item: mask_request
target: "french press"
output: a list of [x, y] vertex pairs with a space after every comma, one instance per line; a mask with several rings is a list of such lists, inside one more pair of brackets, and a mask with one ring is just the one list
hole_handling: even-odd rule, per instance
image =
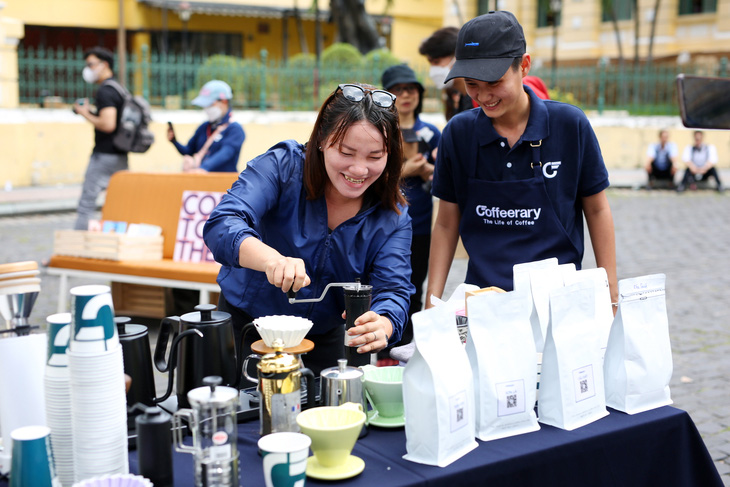
[[[187, 399], [192, 409], [179, 409], [173, 416], [174, 443], [177, 451], [193, 454], [194, 458], [196, 487], [239, 487], [239, 455], [237, 447], [237, 413], [239, 397], [238, 389], [220, 385], [223, 379], [217, 375], [203, 378], [204, 386], [196, 388], [188, 392]], [[187, 421], [192, 434], [192, 445], [184, 445], [182, 419]]]
[[258, 389], [260, 396], [260, 435], [264, 435], [276, 432], [298, 432], [299, 428], [296, 422], [296, 417], [301, 410], [301, 383], [302, 377], [306, 377], [307, 393], [307, 405], [312, 406], [315, 402], [315, 392], [314, 375], [309, 369], [300, 367], [300, 361], [297, 356], [284, 352], [284, 344], [280, 338], [276, 338], [272, 344], [274, 351], [261, 357], [257, 365], [258, 379], [249, 376], [246, 370], [248, 359], [259, 357], [255, 355], [249, 356], [244, 363], [244, 373], [247, 379], [258, 383]]

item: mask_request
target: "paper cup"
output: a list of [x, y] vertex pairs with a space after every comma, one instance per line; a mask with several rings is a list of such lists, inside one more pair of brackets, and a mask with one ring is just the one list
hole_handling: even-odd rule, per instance
[[50, 437], [50, 428], [43, 426], [25, 426], [11, 431], [12, 445], [12, 458], [9, 487], [59, 487], [60, 485], [55, 473]]
[[259, 439], [258, 444], [263, 460], [263, 468], [266, 487], [304, 487], [307, 463], [311, 441], [309, 437], [301, 433], [285, 432], [271, 433]]
[[60, 313], [47, 316], [47, 335], [48, 339], [47, 356], [46, 364], [51, 367], [68, 367], [68, 359], [66, 352], [69, 343], [71, 328], [72, 318], [70, 313]]
[[92, 353], [114, 349], [119, 343], [119, 339], [114, 321], [114, 310], [109, 286], [100, 285], [88, 285], [71, 288], [73, 327], [69, 347], [71, 351], [82, 353]]

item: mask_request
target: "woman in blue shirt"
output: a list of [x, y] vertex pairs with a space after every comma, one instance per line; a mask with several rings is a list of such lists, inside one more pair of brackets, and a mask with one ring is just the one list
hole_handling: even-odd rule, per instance
[[371, 310], [358, 317], [348, 335], [357, 336], [348, 342], [362, 354], [376, 352], [399, 340], [405, 322], [413, 287], [410, 282], [411, 221], [398, 185], [403, 157], [394, 94], [358, 85], [343, 84], [324, 102], [307, 145], [285, 140], [250, 162], [210, 217], [204, 228], [204, 240], [222, 267], [218, 277], [222, 292], [218, 308], [231, 314], [237, 331], [253, 318], [274, 314], [302, 316], [315, 323], [307, 336], [316, 344], [314, 350], [307, 354], [306, 365], [316, 373], [344, 356], [344, 297], [341, 291], [330, 291], [319, 303], [289, 304], [286, 292], [293, 289], [300, 298], [319, 297], [328, 283], [360, 281], [373, 287]]

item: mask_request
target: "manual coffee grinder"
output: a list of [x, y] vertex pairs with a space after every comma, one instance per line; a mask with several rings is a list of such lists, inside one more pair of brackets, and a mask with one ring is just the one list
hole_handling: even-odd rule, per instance
[[[239, 398], [239, 391], [233, 387], [220, 386], [222, 378], [217, 376], [203, 378], [204, 386], [196, 388], [188, 392], [187, 399], [192, 409], [179, 409], [172, 417], [175, 449], [179, 452], [191, 453], [194, 457], [196, 487], [239, 487], [239, 455], [237, 447], [237, 413]], [[184, 445], [183, 440], [183, 419], [187, 422], [192, 434], [192, 445]]]
[[[344, 286], [344, 295], [346, 314], [345, 332], [355, 326], [355, 320], [364, 313], [370, 310], [372, 295], [372, 285], [362, 285], [358, 278], [355, 283]], [[355, 337], [345, 334], [345, 358], [348, 364], [356, 367], [369, 364], [371, 360], [371, 354], [361, 354], [357, 353], [357, 347], [353, 347], [347, 346], [348, 342]]]
[[[360, 280], [358, 277], [355, 282], [341, 283], [331, 283], [327, 285], [319, 298], [312, 298], [300, 299], [296, 298], [296, 293], [291, 290], [287, 292], [289, 304], [310, 303], [314, 303], [322, 301], [330, 287], [342, 287], [344, 290], [344, 296], [346, 315], [345, 332], [354, 326], [355, 320], [364, 313], [370, 310], [372, 295], [372, 285], [360, 284]], [[357, 347], [348, 347], [348, 341], [355, 337], [345, 334], [344, 338], [345, 352], [345, 357], [350, 365], [357, 366], [370, 364], [371, 358], [371, 354], [357, 354]]]

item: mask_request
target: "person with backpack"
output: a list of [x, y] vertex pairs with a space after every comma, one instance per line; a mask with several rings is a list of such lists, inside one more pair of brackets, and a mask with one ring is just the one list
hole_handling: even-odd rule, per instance
[[110, 177], [117, 171], [128, 169], [128, 155], [126, 150], [120, 149], [114, 144], [114, 138], [117, 131], [125, 100], [124, 96], [111, 84], [115, 82], [113, 69], [114, 61], [112, 52], [102, 47], [94, 47], [84, 53], [85, 66], [82, 72], [84, 82], [98, 86], [95, 96], [96, 109], [92, 110], [88, 98], [77, 100], [73, 106], [74, 113], [82, 116], [94, 126], [95, 143], [85, 175], [77, 211], [77, 218], [73, 228], [77, 230], [87, 230], [89, 221], [96, 208], [96, 200], [99, 194], [107, 188]]
[[232, 96], [232, 90], [228, 84], [220, 80], [213, 80], [206, 83], [201, 89], [197, 97], [192, 100], [192, 104], [203, 109], [207, 121], [200, 125], [185, 146], [177, 141], [171, 123], [168, 129], [168, 138], [183, 157], [183, 172], [237, 172], [237, 165], [242, 145], [245, 139], [245, 132], [240, 124], [232, 120], [232, 114], [230, 103]]

